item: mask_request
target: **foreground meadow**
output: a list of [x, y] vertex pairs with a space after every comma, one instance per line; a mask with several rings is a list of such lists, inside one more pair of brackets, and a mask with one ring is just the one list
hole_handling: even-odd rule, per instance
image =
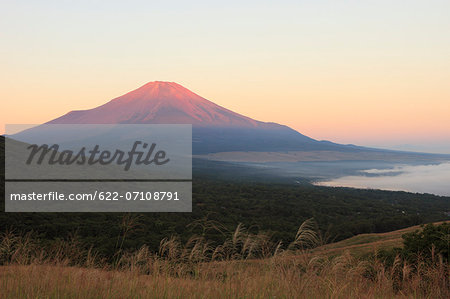
[[[116, 256], [107, 260], [96, 255], [93, 250], [83, 250], [75, 239], [54, 244], [44, 249], [28, 235], [22, 236], [4, 234], [1, 239], [0, 298], [450, 298], [448, 259], [432, 245], [431, 251], [409, 256], [400, 251], [393, 251], [362, 256], [349, 250], [330, 255], [320, 248], [312, 249], [320, 240], [309, 222], [301, 226], [294, 242], [286, 246], [269, 243], [264, 234], [252, 235], [239, 226], [226, 242], [214, 248], [200, 237], [194, 237], [186, 244], [182, 244], [175, 238], [163, 239], [158, 253], [151, 252], [145, 246], [134, 252], [118, 252]], [[434, 234], [441, 231], [448, 232], [448, 225], [442, 224], [443, 230], [429, 230]], [[448, 243], [448, 233], [437, 237]]]

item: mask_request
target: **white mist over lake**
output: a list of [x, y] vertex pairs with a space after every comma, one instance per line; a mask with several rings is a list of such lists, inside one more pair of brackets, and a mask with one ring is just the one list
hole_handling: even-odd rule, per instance
[[365, 188], [412, 192], [417, 193], [430, 193], [445, 196], [450, 196], [450, 162], [434, 165], [422, 165], [416, 166], [406, 165], [402, 165], [389, 169], [372, 169], [361, 171], [361, 176], [346, 176], [331, 180], [315, 183], [318, 185], [325, 186], [342, 187]]

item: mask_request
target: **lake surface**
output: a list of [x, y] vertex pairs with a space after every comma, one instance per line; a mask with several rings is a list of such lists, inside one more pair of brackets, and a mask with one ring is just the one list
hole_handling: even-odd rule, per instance
[[360, 175], [345, 176], [326, 181], [317, 182], [316, 185], [326, 186], [343, 187], [366, 188], [399, 191], [405, 191], [417, 193], [430, 193], [445, 196], [450, 196], [450, 163], [446, 162], [441, 164], [431, 165], [400, 165], [387, 169], [371, 169], [360, 171]]

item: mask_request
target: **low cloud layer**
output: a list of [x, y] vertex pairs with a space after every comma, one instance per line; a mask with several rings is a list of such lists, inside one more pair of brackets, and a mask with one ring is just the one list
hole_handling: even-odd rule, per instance
[[[429, 193], [446, 196], [450, 196], [450, 163], [444, 163], [437, 165], [403, 166], [398, 166], [392, 169], [372, 169], [363, 171], [368, 174], [377, 174], [377, 176], [347, 176], [329, 181], [316, 183], [319, 185], [326, 186], [335, 186], [378, 189], [405, 191], [421, 193]], [[398, 173], [398, 175], [391, 175], [394, 173]]]

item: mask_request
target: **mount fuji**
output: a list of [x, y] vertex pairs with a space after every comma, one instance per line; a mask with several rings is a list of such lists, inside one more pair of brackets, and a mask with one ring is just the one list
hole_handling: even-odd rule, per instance
[[234, 112], [220, 106], [198, 95], [178, 84], [173, 82], [165, 82], [157, 81], [148, 83], [139, 88], [112, 100], [103, 105], [89, 110], [77, 111], [72, 111], [63, 116], [52, 121], [49, 123], [89, 123], [102, 124], [106, 123], [137, 124], [191, 124], [195, 126], [208, 127], [235, 127], [258, 128], [269, 128], [280, 127], [276, 124], [260, 122]]
[[282, 151], [357, 151], [365, 148], [348, 145], [341, 145], [326, 141], [318, 141], [304, 135], [286, 126], [278, 124], [258, 121], [232, 111], [218, 105], [173, 82], [155, 81], [151, 82], [93, 109], [72, 111], [47, 123], [50, 124], [193, 124], [193, 154], [202, 154], [239, 151], [277, 152]]

